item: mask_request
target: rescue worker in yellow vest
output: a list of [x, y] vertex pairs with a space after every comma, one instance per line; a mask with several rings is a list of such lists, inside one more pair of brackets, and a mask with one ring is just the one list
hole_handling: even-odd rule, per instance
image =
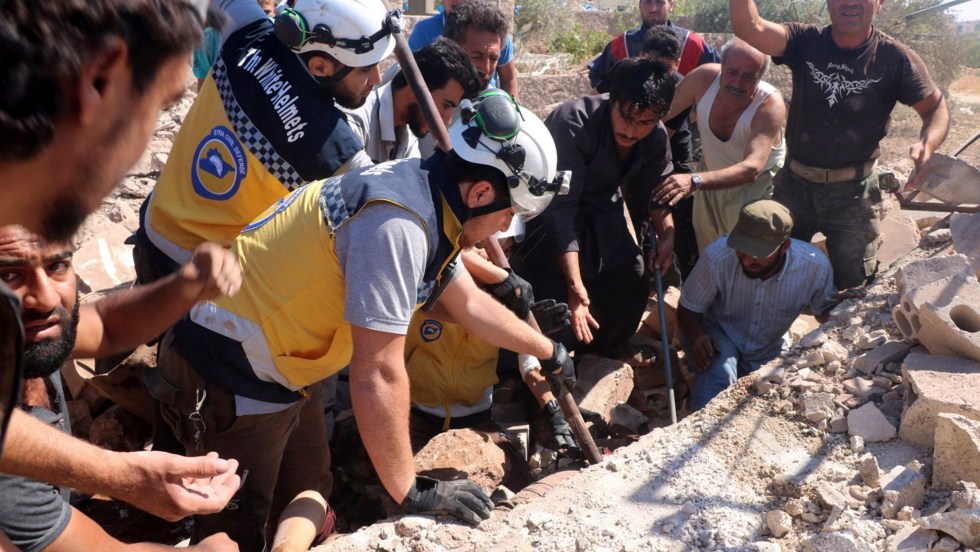
[[504, 93], [495, 90], [464, 106], [460, 119], [449, 129], [454, 150], [425, 160], [409, 159], [389, 162], [309, 184], [279, 201], [246, 228], [231, 246], [243, 268], [242, 288], [234, 298], [201, 304], [167, 334], [161, 345], [158, 376], [174, 385], [172, 396], [160, 396], [162, 413], [190, 455], [212, 450], [238, 459], [246, 479], [230, 510], [195, 519], [195, 540], [225, 530], [245, 550], [261, 550], [264, 544], [263, 528], [301, 490], [315, 490], [330, 496], [329, 455], [322, 413], [321, 381], [349, 364], [353, 411], [366, 449], [385, 489], [407, 512], [448, 513], [474, 524], [489, 517], [491, 504], [484, 490], [467, 480], [446, 482], [415, 476], [409, 437], [409, 385], [404, 363], [405, 336], [413, 311], [427, 303], [433, 316], [454, 321], [497, 346], [536, 357], [549, 378], [574, 380], [574, 367], [564, 348], [531, 328], [480, 289], [456, 260], [458, 251], [508, 226], [513, 216], [529, 218], [541, 213], [555, 194], [567, 191], [568, 173], [558, 173], [555, 144], [542, 122]]

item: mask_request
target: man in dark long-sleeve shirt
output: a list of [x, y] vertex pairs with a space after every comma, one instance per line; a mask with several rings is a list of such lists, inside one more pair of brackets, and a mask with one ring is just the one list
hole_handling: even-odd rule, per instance
[[[610, 94], [574, 99], [558, 107], [545, 121], [557, 145], [559, 168], [572, 170], [571, 192], [559, 198], [539, 217], [527, 225], [527, 236], [514, 256], [515, 270], [533, 285], [536, 295], [567, 301], [572, 312], [572, 328], [561, 340], [569, 349], [590, 350], [613, 357], [635, 331], [649, 295], [640, 250], [630, 230], [625, 211], [623, 192], [648, 203], [652, 191], [672, 169], [666, 130], [660, 120], [673, 98], [674, 81], [664, 64], [644, 59], [627, 59], [617, 65], [610, 77]], [[657, 269], [663, 270], [671, 265], [673, 254], [673, 223], [668, 209], [649, 211], [658, 236]]]

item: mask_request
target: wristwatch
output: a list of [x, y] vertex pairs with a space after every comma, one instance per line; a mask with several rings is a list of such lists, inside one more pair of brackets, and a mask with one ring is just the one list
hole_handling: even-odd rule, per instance
[[693, 185], [693, 192], [699, 192], [703, 184], [702, 176], [696, 173], [691, 174], [691, 178]]

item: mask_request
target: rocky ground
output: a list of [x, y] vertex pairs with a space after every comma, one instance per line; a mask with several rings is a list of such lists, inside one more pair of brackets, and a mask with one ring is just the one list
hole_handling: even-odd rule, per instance
[[[651, 393], [636, 395], [633, 384], [659, 368], [643, 361], [596, 368], [597, 381], [615, 373], [620, 380], [602, 397], [592, 399], [601, 407], [626, 403], [635, 434], [649, 431], [632, 444], [619, 448], [598, 464], [566, 477], [542, 497], [528, 501], [520, 494], [475, 530], [444, 519], [415, 516], [389, 520], [336, 539], [316, 550], [811, 550], [911, 550], [915, 549], [970, 550], [980, 545], [980, 497], [968, 486], [939, 489], [933, 479], [939, 453], [895, 435], [907, 403], [912, 403], [914, 382], [902, 375], [902, 359], [911, 350], [892, 318], [892, 309], [904, 298], [895, 282], [896, 269], [918, 259], [949, 257], [964, 244], [951, 244], [954, 232], [933, 214], [919, 214], [885, 234], [886, 241], [906, 243], [893, 252], [897, 265], [881, 275], [864, 299], [844, 302], [829, 322], [818, 328], [801, 320], [802, 344], [722, 395], [707, 408], [668, 428], [648, 429], [665, 423], [663, 402], [650, 403], [663, 379], [636, 386]], [[76, 241], [81, 245], [76, 260], [86, 293], [128, 284], [133, 266], [123, 239], [136, 228], [138, 209], [157, 177], [194, 94], [190, 92], [177, 106], [162, 115], [148, 150], [117, 191], [86, 224]], [[147, 430], [137, 415], [121, 413], [94, 390], [95, 384], [66, 377], [75, 397], [73, 413], [84, 436], [96, 429], [95, 441], [114, 448], [138, 447]], [[83, 507], [124, 538], [174, 543], [186, 532], [186, 524], [162, 524], [130, 507], [95, 499]], [[980, 82], [975, 71], [951, 85], [953, 126], [943, 151], [949, 153], [980, 128]], [[582, 73], [548, 74], [522, 82], [523, 101], [539, 112], [582, 91]], [[897, 112], [891, 134], [883, 144], [882, 165], [903, 178], [910, 172], [906, 149], [918, 132], [917, 116], [907, 109]], [[980, 166], [980, 146], [974, 146], [959, 157]], [[892, 347], [881, 363], [865, 356]], [[129, 364], [138, 367], [154, 362], [150, 354]], [[975, 420], [980, 404], [973, 403], [964, 411]], [[81, 373], [100, 370], [91, 362]], [[611, 449], [628, 440], [610, 440]], [[894, 205], [889, 216], [903, 214]]]

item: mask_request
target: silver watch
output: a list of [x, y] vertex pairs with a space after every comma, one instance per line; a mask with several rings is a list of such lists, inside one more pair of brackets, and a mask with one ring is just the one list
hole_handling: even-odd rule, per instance
[[691, 174], [691, 178], [693, 185], [693, 192], [699, 192], [703, 184], [702, 176], [696, 173]]

